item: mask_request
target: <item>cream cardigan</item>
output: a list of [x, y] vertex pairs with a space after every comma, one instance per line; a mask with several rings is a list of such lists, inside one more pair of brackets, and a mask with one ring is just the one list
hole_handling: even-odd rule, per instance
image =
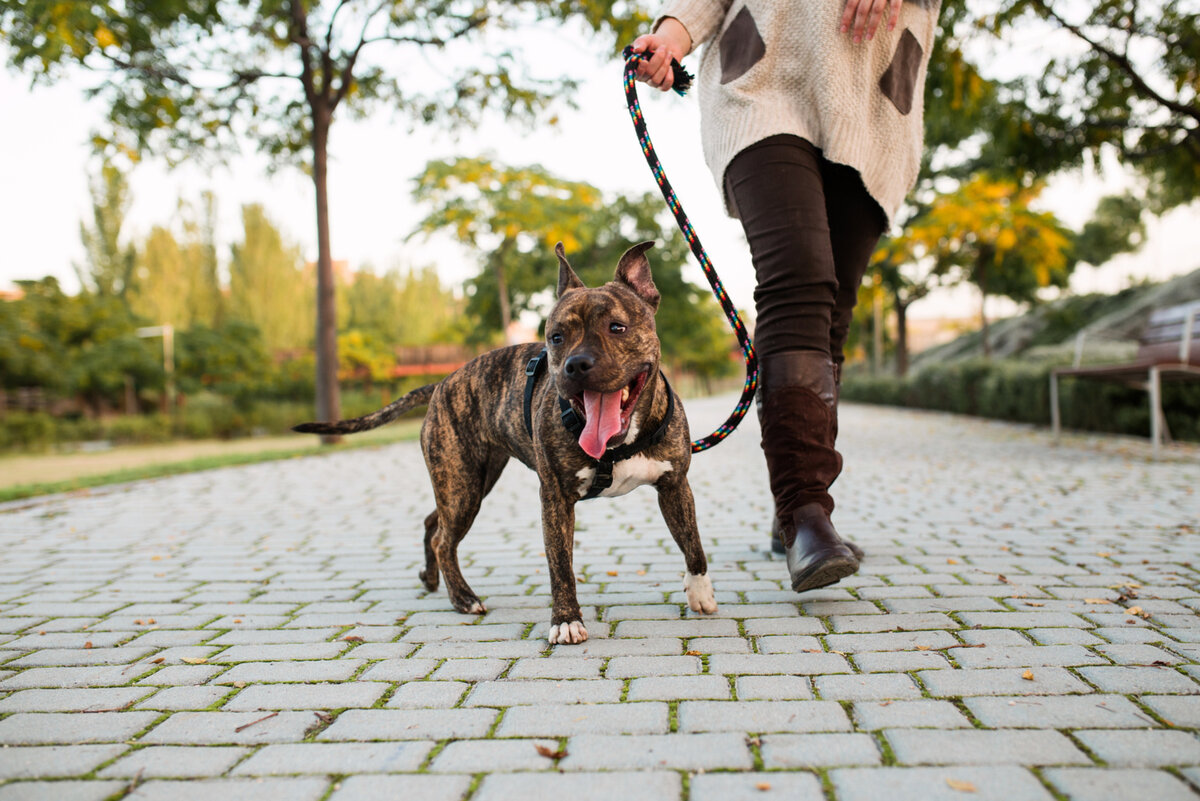
[[[706, 161], [724, 195], [724, 172], [735, 155], [753, 143], [776, 134], [796, 134], [818, 147], [827, 159], [856, 168], [869, 192], [891, 221], [918, 176], [923, 146], [923, 88], [940, 5], [939, 0], [904, 0], [895, 29], [889, 33], [882, 21], [873, 40], [857, 44], [839, 29], [844, 0], [669, 0], [661, 15], [679, 20], [692, 37], [693, 49], [708, 41], [701, 58], [697, 82], [701, 114], [701, 138]], [[727, 211], [736, 218], [737, 212], [726, 198]]]

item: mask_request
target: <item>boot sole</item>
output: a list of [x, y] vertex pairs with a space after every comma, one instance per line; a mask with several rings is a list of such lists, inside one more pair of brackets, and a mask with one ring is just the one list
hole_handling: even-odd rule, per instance
[[857, 572], [859, 568], [859, 562], [851, 556], [845, 557], [835, 556], [822, 561], [793, 579], [791, 588], [797, 593], [829, 586]]

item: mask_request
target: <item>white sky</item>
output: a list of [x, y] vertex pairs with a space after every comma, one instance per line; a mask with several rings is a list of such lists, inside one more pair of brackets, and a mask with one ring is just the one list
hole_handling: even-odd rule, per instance
[[[367, 121], [343, 117], [335, 122], [331, 143], [330, 196], [334, 256], [358, 268], [370, 263], [378, 270], [435, 265], [444, 282], [459, 283], [478, 269], [467, 254], [449, 241], [404, 240], [425, 212], [411, 201], [412, 180], [429, 159], [485, 155], [512, 166], [539, 163], [562, 178], [587, 181], [612, 193], [656, 191], [625, 110], [619, 62], [601, 59], [584, 39], [542, 32], [528, 51], [545, 72], [570, 59], [583, 83], [576, 111], [563, 110], [558, 127], [524, 131], [491, 121], [455, 140], [426, 130], [408, 134], [405, 121], [384, 112]], [[72, 291], [78, 285], [71, 265], [84, 260], [78, 225], [90, 215], [88, 180], [98, 166], [90, 155], [89, 134], [101, 118], [101, 108], [83, 100], [88, 77], [30, 90], [28, 77], [0, 70], [0, 154], [0, 289], [19, 279], [55, 275]], [[171, 171], [152, 159], [141, 163], [131, 175], [133, 202], [124, 234], [136, 241], [154, 225], [171, 223], [179, 196], [192, 200], [210, 188], [218, 199], [218, 238], [224, 260], [230, 243], [240, 237], [240, 208], [243, 203], [261, 203], [289, 237], [315, 259], [315, 216], [311, 181], [297, 170], [285, 169], [268, 176], [264, 160], [250, 153], [217, 170], [184, 166]], [[739, 224], [725, 217], [719, 195], [701, 156], [697, 102], [640, 86], [640, 96], [652, 136], [671, 180], [736, 305], [752, 307], [753, 273]], [[1130, 277], [1164, 278], [1200, 267], [1197, 251], [1200, 205], [1195, 204], [1151, 223], [1148, 245], [1138, 255], [1120, 257], [1101, 269], [1079, 267], [1071, 285], [1077, 291], [1113, 291], [1126, 285]], [[1086, 221], [1100, 196], [1122, 184], [1121, 175], [1075, 176], [1056, 178], [1045, 196], [1046, 206], [1074, 228]], [[913, 306], [912, 317], [965, 316], [977, 312], [977, 300], [969, 289], [939, 292]], [[704, 284], [699, 268], [694, 266], [690, 277]]]

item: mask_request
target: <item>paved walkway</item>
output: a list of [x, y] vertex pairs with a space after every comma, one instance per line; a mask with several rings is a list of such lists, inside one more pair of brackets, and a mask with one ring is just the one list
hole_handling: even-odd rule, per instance
[[[680, 580], [683, 566], [648, 490], [580, 505], [575, 566], [591, 639], [583, 645], [547, 647], [548, 593], [533, 474], [515, 465], [502, 479], [463, 549], [466, 576], [490, 609], [482, 618], [460, 616], [419, 585], [420, 522], [433, 503], [416, 444], [215, 471], [131, 485], [102, 493], [0, 507], [0, 801], [319, 799], [721, 801], [744, 799], [807, 801], [1197, 799], [1200, 773], [1200, 452], [1194, 447], [1152, 464], [1141, 442], [1077, 438], [1055, 447], [1043, 431], [949, 417], [851, 405], [842, 412], [847, 471], [838, 485], [837, 525], [869, 551], [861, 572], [833, 588], [798, 596], [786, 589], [784, 566], [765, 552], [766, 482], [753, 419], [727, 443], [696, 458], [691, 475], [721, 612], [701, 618], [686, 610]], [[689, 405], [694, 429], [709, 430], [733, 403], [726, 398]]]

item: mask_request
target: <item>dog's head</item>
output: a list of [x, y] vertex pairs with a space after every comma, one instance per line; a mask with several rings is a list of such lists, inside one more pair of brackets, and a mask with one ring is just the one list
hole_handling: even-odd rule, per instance
[[647, 382], [658, 370], [660, 350], [654, 318], [661, 297], [652, 279], [649, 263], [644, 254], [654, 243], [644, 242], [629, 249], [620, 259], [613, 280], [598, 288], [586, 288], [568, 263], [561, 242], [555, 247], [559, 262], [558, 299], [545, 324], [550, 370], [560, 396], [568, 400], [586, 423], [578, 444], [591, 456], [598, 459], [606, 448], [636, 437], [636, 410]]

